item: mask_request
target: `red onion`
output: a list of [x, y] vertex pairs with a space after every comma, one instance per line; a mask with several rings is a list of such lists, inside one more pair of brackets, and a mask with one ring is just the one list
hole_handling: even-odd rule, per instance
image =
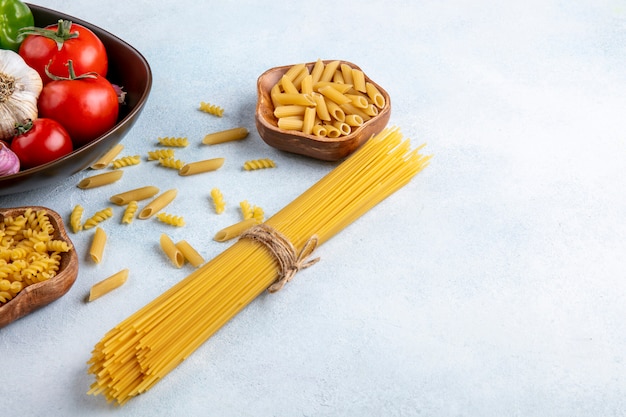
[[14, 174], [18, 172], [20, 168], [20, 162], [17, 156], [4, 142], [0, 141], [0, 176], [10, 175]]

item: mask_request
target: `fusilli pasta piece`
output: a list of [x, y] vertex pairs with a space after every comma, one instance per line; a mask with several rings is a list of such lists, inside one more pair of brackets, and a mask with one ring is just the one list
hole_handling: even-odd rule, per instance
[[73, 209], [70, 215], [70, 225], [72, 229], [73, 232], [76, 233], [81, 230], [82, 230], [83, 227], [81, 223], [82, 219], [82, 216], [84, 212], [84, 208], [79, 204], [73, 208]]
[[181, 161], [180, 159], [170, 158], [162, 158], [158, 160], [160, 165], [165, 167], [174, 169], [179, 170], [185, 165], [185, 162]]
[[156, 215], [157, 219], [162, 222], [173, 226], [181, 227], [185, 225], [184, 217], [175, 215], [162, 212]]
[[172, 149], [159, 149], [152, 151], [148, 151], [148, 160], [157, 160], [167, 158], [173, 158], [174, 156], [174, 150]]
[[222, 117], [224, 112], [223, 108], [209, 103], [203, 102], [201, 102], [199, 108], [201, 111], [214, 115], [218, 117]]
[[90, 218], [86, 220], [83, 227], [85, 230], [90, 229], [94, 227], [101, 222], [109, 218], [113, 215], [112, 208], [108, 207], [104, 209], [97, 212]]
[[141, 160], [139, 155], [135, 155], [133, 156], [126, 156], [113, 160], [111, 163], [113, 169], [119, 169], [124, 167], [136, 165], [140, 164]]
[[268, 158], [261, 158], [263, 159], [250, 160], [246, 161], [243, 166], [244, 170], [255, 170], [259, 169], [272, 168], [276, 167], [276, 163], [272, 160]]
[[222, 192], [217, 188], [213, 188], [211, 191], [211, 196], [213, 200], [215, 211], [218, 214], [222, 214], [225, 210], [225, 206], [226, 206]]
[[122, 223], [126, 224], [130, 224], [133, 220], [134, 216], [138, 209], [138, 202], [134, 200], [130, 201], [126, 207], [122, 217]]
[[157, 139], [162, 146], [175, 147], [184, 147], [188, 146], [189, 143], [187, 138], [185, 137], [161, 137]]
[[244, 200], [240, 202], [240, 207], [242, 214], [243, 219], [245, 220], [249, 219], [253, 217], [253, 211], [252, 207], [248, 201]]

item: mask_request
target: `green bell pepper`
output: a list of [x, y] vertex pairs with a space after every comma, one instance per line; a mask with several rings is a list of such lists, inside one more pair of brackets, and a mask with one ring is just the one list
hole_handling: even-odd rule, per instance
[[34, 19], [30, 8], [24, 2], [17, 0], [0, 0], [0, 49], [9, 49], [17, 52], [22, 40], [18, 35], [18, 30], [24, 27], [34, 26]]

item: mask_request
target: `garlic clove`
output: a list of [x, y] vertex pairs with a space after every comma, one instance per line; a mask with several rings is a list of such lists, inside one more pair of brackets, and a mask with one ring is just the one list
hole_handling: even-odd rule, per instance
[[12, 175], [19, 172], [20, 166], [20, 162], [17, 156], [4, 142], [0, 141], [0, 176]]

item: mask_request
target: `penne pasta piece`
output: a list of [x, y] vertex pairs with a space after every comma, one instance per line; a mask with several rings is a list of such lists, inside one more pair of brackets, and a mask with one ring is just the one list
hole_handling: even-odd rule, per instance
[[328, 132], [324, 125], [319, 124], [315, 124], [312, 129], [312, 133], [316, 136], [321, 137], [326, 137]]
[[340, 105], [341, 109], [347, 114], [356, 114], [358, 115], [365, 121], [369, 120], [372, 117], [364, 111], [366, 109], [360, 109], [356, 107], [351, 103], [348, 103]]
[[185, 259], [183, 254], [176, 246], [169, 236], [165, 234], [161, 234], [160, 241], [160, 246], [163, 251], [173, 264], [175, 266], [178, 268], [182, 267]]
[[124, 284], [127, 280], [129, 272], [128, 268], [120, 271], [97, 283], [92, 286], [90, 291], [89, 302], [95, 300], [117, 288]]
[[288, 69], [284, 75], [284, 77], [285, 77], [291, 81], [295, 80], [298, 75], [305, 69], [305, 65], [304, 63], [300, 63], [292, 66]]
[[345, 84], [343, 75], [341, 71], [340, 70], [336, 70], [333, 76], [332, 81], [336, 83]]
[[371, 104], [366, 108], [362, 110], [369, 116], [373, 117], [377, 115], [378, 113], [378, 107], [373, 104]]
[[106, 232], [100, 227], [97, 227], [95, 231], [89, 252], [91, 258], [94, 263], [99, 263], [102, 261], [104, 250], [106, 244], [107, 238]]
[[218, 170], [222, 166], [224, 162], [224, 158], [214, 158], [200, 161], [197, 161], [185, 164], [179, 171], [179, 176], [186, 176]]
[[242, 127], [238, 127], [208, 134], [203, 138], [202, 143], [206, 145], [210, 145], [219, 144], [226, 142], [244, 139], [248, 136], [249, 132], [247, 128]]
[[300, 92], [293, 83], [292, 80], [287, 75], [283, 75], [281, 78], [280, 83], [284, 93], [291, 94], [299, 94]]
[[314, 65], [310, 73], [311, 73], [312, 80], [313, 84], [314, 84], [319, 81], [324, 70], [324, 64], [322, 60], [318, 59]]
[[117, 156], [125, 147], [119, 143], [114, 146], [91, 165], [91, 169], [102, 169], [108, 166]]
[[341, 131], [337, 128], [331, 124], [326, 124], [324, 125], [327, 131], [326, 137], [333, 138], [337, 138], [341, 136]]
[[294, 86], [299, 91], [303, 90], [302, 89], [302, 83], [305, 78], [309, 75], [309, 71], [307, 67], [305, 65], [298, 75], [294, 78], [292, 82]]
[[332, 101], [340, 105], [345, 104], [351, 103], [351, 99], [331, 86], [322, 86], [318, 91], [327, 98]]
[[344, 83], [352, 85], [353, 84], [352, 69], [353, 68], [348, 65], [344, 63], [340, 65], [340, 70], [342, 73], [344, 81]]
[[308, 135], [312, 133], [313, 126], [315, 122], [316, 110], [315, 108], [311, 107], [307, 107], [304, 114], [302, 129], [302, 132]]
[[183, 257], [195, 267], [199, 266], [206, 261], [204, 259], [186, 240], [181, 240], [175, 244], [176, 248], [183, 254]]
[[338, 121], [335, 121], [331, 124], [340, 131], [341, 135], [349, 135], [351, 132], [351, 128], [347, 123]]
[[117, 181], [121, 178], [123, 174], [123, 170], [116, 170], [108, 172], [94, 175], [90, 177], [85, 178], [80, 181], [77, 186], [82, 189], [89, 189], [106, 185], [110, 184]]
[[[325, 100], [325, 104], [329, 113], [332, 118], [338, 121], [344, 121], [346, 116], [344, 111], [338, 104], [333, 101], [329, 100]], [[328, 119], [329, 122], [332, 119]]]
[[215, 241], [222, 242], [230, 240], [239, 236], [244, 232], [250, 228], [261, 223], [255, 218], [253, 217], [241, 221], [226, 227], [217, 232], [214, 238]]
[[319, 93], [314, 93], [311, 95], [316, 104], [315, 107], [317, 115], [320, 119], [326, 121], [330, 121], [331, 119], [325, 98]]
[[331, 81], [334, 74], [338, 67], [339, 67], [340, 61], [336, 60], [330, 62], [326, 64], [322, 73], [319, 80], [322, 81]]
[[287, 117], [294, 116], [302, 116], [304, 113], [307, 106], [299, 105], [286, 105], [282, 106], [277, 106], [274, 111], [274, 116], [277, 118]]
[[352, 74], [353, 82], [355, 90], [359, 91], [360, 92], [366, 93], [366, 86], [365, 77], [363, 71], [360, 70], [355, 68], [352, 68]]
[[113, 203], [117, 205], [125, 205], [133, 201], [138, 201], [146, 199], [154, 196], [159, 192], [159, 188], [154, 186], [146, 186], [134, 189], [114, 195], [108, 199]]
[[364, 122], [363, 118], [358, 115], [354, 114], [350, 114], [345, 117], [345, 124], [346, 122], [349, 126], [356, 127], [361, 126]]
[[353, 88], [352, 84], [343, 84], [335, 82], [330, 81], [328, 82], [320, 82], [322, 81], [315, 83], [313, 86], [314, 91], [320, 91], [318, 90], [324, 87], [331, 87], [343, 94], [348, 92]]
[[300, 84], [300, 91], [304, 94], [309, 94], [309, 95], [313, 93], [313, 80], [311, 75], [307, 72], [306, 76], [303, 78]]
[[372, 102], [380, 109], [382, 109], [385, 105], [385, 99], [384, 97], [379, 91], [374, 84], [370, 83], [371, 82], [366, 82], [366, 93]]
[[300, 105], [309, 106], [316, 105], [310, 95], [302, 94], [298, 93], [296, 94], [284, 93], [280, 93], [272, 96], [275, 107], [282, 105]]
[[363, 96], [355, 94], [345, 94], [351, 101], [351, 102], [354, 106], [358, 108], [365, 109], [370, 105], [369, 101]]
[[280, 129], [289, 130], [293, 130], [302, 131], [303, 125], [303, 119], [295, 116], [287, 117], [279, 118], [277, 124]]
[[150, 217], [165, 207], [175, 199], [177, 195], [177, 189], [171, 189], [164, 192], [158, 196], [149, 203], [139, 212], [138, 217], [140, 219], [146, 219]]

